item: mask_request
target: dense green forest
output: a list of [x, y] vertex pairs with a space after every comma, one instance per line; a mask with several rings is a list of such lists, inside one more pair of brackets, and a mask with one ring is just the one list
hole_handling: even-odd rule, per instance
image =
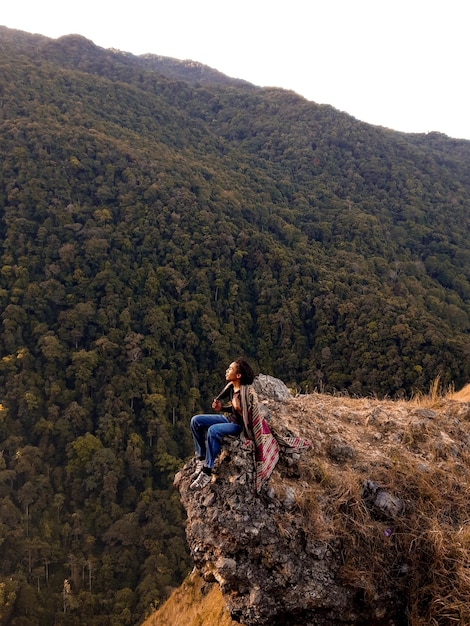
[[192, 452], [187, 423], [194, 412], [209, 409], [209, 400], [221, 387], [227, 362], [244, 353], [259, 371], [279, 377], [296, 389], [395, 397], [426, 391], [438, 375], [443, 385], [463, 386], [469, 379], [470, 249], [470, 143], [437, 133], [410, 135], [368, 125], [330, 107], [309, 102], [292, 92], [257, 87], [204, 68], [150, 55], [142, 57], [101, 49], [77, 35], [53, 40], [0, 27], [0, 313], [0, 622], [6, 626], [63, 625], [118, 626], [139, 624], [192, 567], [185, 543], [183, 514], [171, 481], [176, 470]]

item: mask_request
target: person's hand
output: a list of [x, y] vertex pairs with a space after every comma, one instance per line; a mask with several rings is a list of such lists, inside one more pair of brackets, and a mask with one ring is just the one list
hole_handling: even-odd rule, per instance
[[222, 407], [222, 404], [220, 400], [217, 400], [215, 398], [212, 404], [212, 409], [216, 411], [221, 411]]

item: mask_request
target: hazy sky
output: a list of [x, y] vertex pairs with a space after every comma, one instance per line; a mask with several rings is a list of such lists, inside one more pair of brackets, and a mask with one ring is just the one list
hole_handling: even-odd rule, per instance
[[470, 1], [466, 0], [199, 0], [83, 0], [74, 3], [61, 0], [3, 0], [0, 12], [0, 25], [54, 37], [77, 33], [106, 48], [116, 48], [136, 54], [151, 53], [204, 63], [230, 76], [244, 79], [261, 86], [275, 86], [291, 89], [315, 102], [330, 104], [364, 121], [406, 132], [439, 131], [453, 137], [470, 139], [470, 88], [468, 84]]

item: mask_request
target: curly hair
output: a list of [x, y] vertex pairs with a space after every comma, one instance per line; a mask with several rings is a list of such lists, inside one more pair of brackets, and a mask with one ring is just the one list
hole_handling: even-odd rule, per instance
[[246, 360], [242, 357], [237, 357], [234, 362], [237, 365], [238, 373], [241, 374], [240, 383], [243, 385], [248, 385], [252, 384], [255, 376], [252, 368]]

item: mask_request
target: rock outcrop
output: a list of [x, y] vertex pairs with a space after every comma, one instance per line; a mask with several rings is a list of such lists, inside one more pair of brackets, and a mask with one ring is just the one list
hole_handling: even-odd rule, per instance
[[[466, 488], [469, 472], [470, 432], [470, 405], [449, 400], [410, 403], [314, 395], [293, 397], [281, 382], [262, 376], [255, 382], [263, 409], [275, 432], [281, 435], [297, 435], [313, 440], [314, 449], [300, 454], [284, 448], [278, 466], [260, 494], [255, 494], [253, 451], [241, 438], [228, 438], [216, 466], [211, 484], [199, 493], [189, 490], [195, 463], [191, 459], [174, 479], [187, 515], [187, 537], [196, 568], [205, 581], [218, 584], [232, 618], [246, 626], [324, 626], [334, 624], [400, 625], [416, 623], [459, 623], [470, 593], [463, 568], [461, 574], [450, 564], [458, 550], [462, 560], [468, 556], [462, 537], [462, 527], [469, 536]], [[435, 587], [430, 579], [430, 568], [434, 568], [432, 579], [440, 581]]]

